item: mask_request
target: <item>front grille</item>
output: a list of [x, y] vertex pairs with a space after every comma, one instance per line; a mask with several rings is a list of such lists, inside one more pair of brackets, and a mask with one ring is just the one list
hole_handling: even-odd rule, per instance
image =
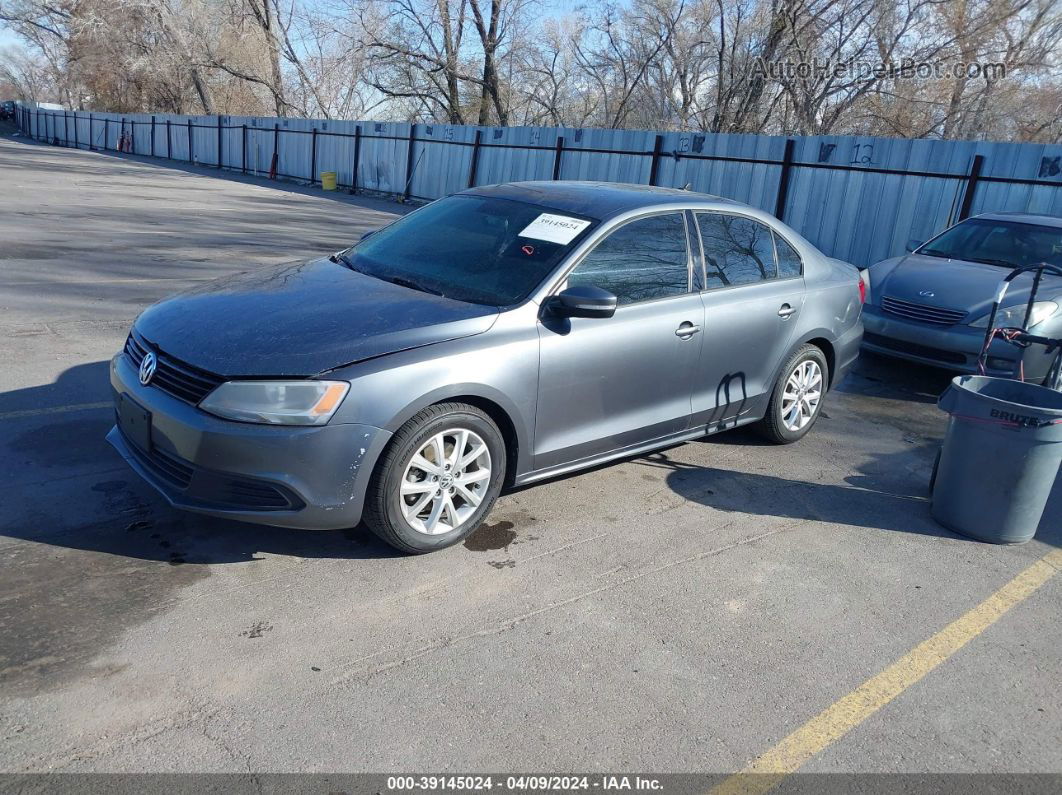
[[965, 317], [968, 312], [961, 310], [943, 308], [914, 303], [891, 297], [882, 297], [882, 309], [886, 312], [908, 319], [938, 325], [955, 325]]
[[189, 486], [194, 472], [194, 466], [178, 457], [167, 454], [155, 446], [149, 453], [134, 445], [126, 436], [126, 445], [141, 463], [155, 475], [169, 484], [183, 490]]
[[223, 381], [221, 377], [183, 362], [151, 346], [133, 330], [128, 337], [124, 351], [135, 368], [139, 368], [141, 362], [148, 350], [153, 350], [157, 358], [157, 366], [151, 385], [185, 402], [196, 405]]
[[966, 357], [963, 353], [942, 350], [919, 344], [890, 338], [869, 332], [864, 332], [864, 341], [873, 345], [900, 353], [904, 353], [949, 364], [966, 364]]
[[155, 477], [192, 498], [217, 507], [257, 510], [299, 510], [306, 505], [296, 494], [283, 486], [199, 468], [174, 454], [165, 452], [155, 445], [150, 452], [146, 452], [124, 437], [127, 447], [141, 465]]
[[232, 479], [224, 482], [219, 497], [223, 502], [241, 507], [261, 509], [278, 509], [291, 508], [301, 504], [301, 500], [287, 495], [277, 487], [270, 484], [244, 479]]

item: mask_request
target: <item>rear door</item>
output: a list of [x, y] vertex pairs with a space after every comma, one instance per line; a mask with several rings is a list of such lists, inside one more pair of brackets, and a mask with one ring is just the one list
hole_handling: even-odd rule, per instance
[[764, 223], [750, 217], [718, 212], [693, 212], [700, 238], [705, 269], [705, 289], [700, 293], [705, 307], [705, 330], [693, 393], [693, 424], [715, 428], [762, 409], [772, 391], [775, 374], [794, 337], [805, 294], [800, 256], [785, 240]]
[[651, 214], [631, 221], [614, 230], [582, 259], [559, 289], [590, 283], [616, 294], [619, 303], [615, 316], [605, 319], [544, 317], [540, 325], [540, 383], [535, 438], [535, 469], [541, 469], [590, 457], [682, 431], [689, 426], [694, 373], [700, 354], [704, 309], [699, 295], [692, 288], [692, 261], [686, 215], [681, 212]]

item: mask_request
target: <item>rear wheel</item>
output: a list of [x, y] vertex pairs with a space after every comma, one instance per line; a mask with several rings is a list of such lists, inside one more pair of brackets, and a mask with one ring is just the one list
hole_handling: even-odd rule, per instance
[[806, 343], [792, 355], [783, 368], [771, 396], [765, 417], [757, 424], [757, 429], [766, 439], [779, 444], [788, 444], [798, 440], [808, 433], [818, 418], [828, 383], [828, 367], [825, 356], [819, 347]]
[[506, 459], [504, 439], [494, 422], [482, 410], [466, 404], [445, 403], [428, 407], [409, 420], [395, 435], [374, 474], [367, 495], [364, 519], [369, 528], [383, 540], [402, 551], [419, 554], [457, 544], [479, 526], [495, 502], [504, 480]]

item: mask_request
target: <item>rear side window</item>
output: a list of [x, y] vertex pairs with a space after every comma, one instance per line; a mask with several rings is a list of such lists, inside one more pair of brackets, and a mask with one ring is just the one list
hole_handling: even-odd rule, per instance
[[616, 295], [620, 304], [628, 304], [686, 293], [689, 291], [689, 262], [685, 222], [681, 212], [647, 217], [627, 223], [607, 236], [586, 256], [568, 277], [569, 286], [592, 285], [602, 288]]
[[800, 256], [793, 247], [780, 236], [775, 233], [774, 238], [778, 263], [778, 274], [780, 278], [786, 278], [797, 277], [802, 274], [802, 262]]
[[719, 213], [696, 213], [704, 251], [707, 285], [708, 289], [748, 284], [776, 278], [778, 273], [771, 230], [765, 225], [752, 219]]

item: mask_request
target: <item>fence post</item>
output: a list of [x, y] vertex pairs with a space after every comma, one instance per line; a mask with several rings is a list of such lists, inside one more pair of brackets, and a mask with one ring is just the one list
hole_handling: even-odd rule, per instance
[[194, 147], [193, 124], [192, 120], [189, 118], [187, 122], [187, 132], [188, 154], [188, 162], [194, 165]]
[[361, 129], [360, 125], [356, 125], [354, 139], [354, 150], [352, 168], [352, 178], [351, 193], [357, 193], [358, 173], [360, 165], [361, 145]]
[[70, 137], [69, 134], [69, 123], [68, 112], [65, 110], [63, 111], [64, 115], [64, 146], [69, 146]]
[[74, 133], [74, 142], [75, 148], [80, 149], [79, 139], [78, 122], [77, 111], [73, 111], [74, 123], [73, 129]]
[[318, 130], [316, 126], [312, 128], [311, 139], [310, 185], [316, 184], [317, 178], [317, 172], [316, 168], [317, 158], [317, 144]]
[[959, 212], [958, 221], [966, 220], [969, 217], [975, 195], [978, 182], [982, 171], [984, 159], [983, 155], [975, 155], [967, 179]]
[[411, 123], [407, 147], [406, 170], [406, 180], [403, 195], [403, 200], [406, 201], [410, 198], [414, 164], [413, 159], [414, 155], [415, 133], [416, 123]]
[[241, 141], [241, 147], [242, 151], [241, 160], [241, 170], [243, 174], [247, 174], [247, 124], [242, 124]]
[[774, 216], [783, 222], [788, 193], [795, 141], [792, 139], [787, 139], [785, 145], [783, 156], [782, 168], [779, 180]]
[[109, 116], [105, 118], [105, 126], [103, 140], [103, 150], [108, 151], [109, 129], [110, 120]]
[[559, 180], [561, 167], [562, 155], [564, 148], [564, 137], [559, 135], [556, 140], [552, 177], [554, 181]]
[[150, 134], [151, 138], [150, 151], [150, 156], [155, 157], [156, 153], [156, 118], [153, 114], [151, 117]]
[[217, 120], [217, 168], [221, 169], [223, 165], [223, 137], [222, 116], [218, 113]]
[[279, 158], [279, 148], [280, 132], [279, 123], [274, 123], [274, 151], [272, 156], [270, 169], [269, 178], [275, 180], [278, 174]]
[[481, 138], [481, 129], [476, 129], [474, 136], [472, 151], [471, 155], [469, 171], [467, 187], [469, 188], [474, 187], [476, 181]]
[[664, 136], [658, 133], [655, 137], [654, 146], [652, 154], [648, 183], [651, 187], [657, 184], [658, 173], [660, 158], [662, 151], [663, 140]]
[[36, 110], [36, 123], [33, 137], [38, 140], [40, 140], [40, 110], [38, 107]]
[[166, 141], [167, 145], [166, 150], [166, 155], [167, 159], [172, 159], [172, 148], [171, 125], [171, 120], [167, 117], [166, 124]]

